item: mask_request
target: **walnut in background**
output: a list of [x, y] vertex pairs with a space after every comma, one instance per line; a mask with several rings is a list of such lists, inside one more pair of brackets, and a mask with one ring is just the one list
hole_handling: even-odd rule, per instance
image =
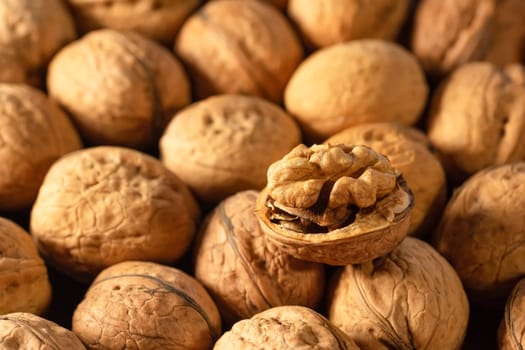
[[525, 318], [523, 317], [525, 308], [525, 279], [521, 279], [514, 287], [507, 300], [503, 317], [501, 321], [498, 332], [499, 350], [521, 350], [525, 345], [525, 340], [524, 336], [525, 332]]

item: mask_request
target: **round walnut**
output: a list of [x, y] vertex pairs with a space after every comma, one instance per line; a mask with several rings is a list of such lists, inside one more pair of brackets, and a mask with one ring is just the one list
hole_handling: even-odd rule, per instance
[[525, 309], [525, 279], [521, 279], [513, 289], [507, 300], [503, 318], [501, 321], [498, 332], [499, 350], [522, 350], [525, 345], [525, 318], [523, 317]]
[[[4, 218], [0, 218], [0, 315], [12, 312], [28, 312], [36, 314], [41, 314], [46, 310], [51, 300], [51, 287], [49, 281], [46, 267], [28, 233], [16, 224]], [[0, 348], [2, 348], [2, 342], [0, 339]]]
[[223, 95], [209, 98], [194, 104], [178, 113], [170, 123], [160, 141], [160, 152], [163, 163], [186, 183], [199, 198], [207, 202], [217, 202], [241, 190], [254, 189], [262, 189], [266, 183], [266, 171], [269, 165], [282, 157], [301, 141], [300, 131], [295, 121], [278, 106], [257, 97], [234, 95]]
[[76, 131], [66, 115], [39, 90], [23, 85], [0, 84], [0, 165], [0, 210], [16, 210], [30, 207], [37, 195], [38, 190], [48, 169], [55, 160], [66, 153], [79, 149], [81, 145], [79, 137]]
[[163, 166], [158, 160], [139, 152], [123, 148], [109, 147], [90, 148], [72, 153], [62, 158], [51, 167], [43, 183], [31, 213], [31, 232], [41, 253], [48, 262], [77, 280], [89, 280], [106, 267], [125, 260], [147, 260], [170, 263], [178, 259], [187, 249], [193, 237], [200, 210], [188, 189], [179, 178]]
[[61, 350], [65, 349], [72, 350], [85, 350], [86, 348], [75, 334], [69, 330], [60, 326], [53, 322], [29, 313], [18, 312], [8, 314], [0, 315], [0, 349], [30, 349]]
[[48, 74], [48, 88], [51, 96], [59, 102], [72, 116], [82, 136], [91, 144], [106, 144], [119, 145], [137, 148], [145, 148], [155, 144], [174, 113], [190, 102], [190, 90], [186, 75], [181, 65], [169, 51], [155, 42], [132, 32], [123, 32], [107, 29], [92, 32], [62, 49], [51, 62]]
[[313, 141], [321, 141], [348, 127], [359, 124], [373, 122], [398, 122], [409, 126], [416, 122], [426, 102], [428, 88], [423, 72], [415, 58], [399, 45], [384, 41], [370, 40], [357, 40], [332, 46], [319, 50], [304, 60], [294, 73], [286, 88], [285, 101], [286, 109], [297, 118], [307, 137]]
[[457, 69], [441, 85], [433, 99], [428, 122], [428, 136], [437, 149], [451, 178], [460, 181], [477, 171], [492, 165], [497, 165], [525, 159], [525, 140], [522, 136], [525, 132], [525, 70], [523, 66], [516, 65], [501, 69], [489, 63], [469, 63]]
[[428, 244], [415, 238], [408, 237], [391, 253], [374, 261], [359, 265], [348, 265], [333, 277], [329, 298], [328, 317], [335, 326], [339, 327], [353, 339], [361, 349], [460, 349], [465, 335], [469, 316], [469, 308], [468, 301], [460, 280], [451, 265]]
[[128, 261], [114, 265], [102, 271], [93, 282], [82, 301], [73, 313], [72, 328], [88, 349], [167, 349], [205, 350], [210, 349], [221, 333], [221, 322], [219, 313], [213, 301], [201, 284], [190, 276], [178, 269], [149, 262]]
[[442, 75], [467, 62], [476, 61], [487, 61], [500, 65], [521, 62], [525, 59], [525, 52], [522, 47], [525, 39], [525, 1], [519, 0], [420, 0], [415, 13], [412, 41], [412, 50], [421, 62], [425, 70], [433, 75]]
[[288, 5], [288, 15], [297, 27], [306, 43], [313, 47], [324, 47], [339, 43], [362, 38], [375, 38], [389, 40], [395, 40], [408, 14], [410, 0], [378, 0], [366, 2], [355, 0], [289, 0]]
[[195, 248], [195, 276], [207, 289], [216, 302], [225, 323], [230, 324], [249, 317], [272, 307], [284, 305], [303, 305], [313, 308], [317, 307], [322, 296], [325, 283], [323, 265], [299, 260], [283, 252], [267, 240], [254, 213], [258, 192], [254, 191], [244, 191], [228, 198], [219, 204], [210, 214], [203, 225]]
[[390, 252], [407, 235], [413, 203], [413, 196], [402, 175], [393, 168], [386, 157], [365, 146], [333, 145], [324, 145], [307, 146], [299, 145], [279, 161], [271, 165], [268, 171], [268, 184], [259, 195], [256, 206], [256, 211], [262, 228], [272, 242], [284, 251], [300, 259], [334, 265], [342, 265], [365, 262]]
[[351, 339], [323, 316], [312, 309], [302, 306], [278, 306], [257, 314], [250, 318], [237, 322], [232, 329], [221, 336], [214, 346], [213, 350], [228, 350], [232, 349], [243, 350], [259, 350], [264, 343], [264, 349], [271, 350], [301, 349], [306, 350], [356, 350], [360, 349]]
[[447, 205], [435, 238], [435, 246], [454, 266], [460, 277], [471, 300], [493, 307], [499, 307], [503, 303], [514, 284], [525, 274], [525, 207], [525, 162], [519, 162], [483, 170], [470, 177], [461, 187], [457, 189]]
[[430, 233], [439, 219], [446, 202], [446, 179], [444, 170], [439, 160], [431, 151], [430, 143], [425, 134], [414, 128], [408, 127], [395, 123], [368, 123], [352, 127], [338, 133], [324, 142], [331, 144], [363, 144], [386, 156], [393, 167], [402, 173], [414, 195], [415, 203], [411, 214], [409, 234], [420, 236]]
[[275, 102], [281, 102], [284, 89], [291, 75], [303, 58], [303, 50], [292, 28], [282, 13], [272, 5], [258, 1], [221, 0], [209, 2], [187, 20], [180, 30], [175, 43], [175, 51], [186, 65], [192, 79], [195, 95], [200, 98], [223, 93], [236, 93], [259, 96]]

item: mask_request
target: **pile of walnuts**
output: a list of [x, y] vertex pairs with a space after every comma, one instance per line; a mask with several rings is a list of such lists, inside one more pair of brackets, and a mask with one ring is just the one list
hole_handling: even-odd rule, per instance
[[0, 348], [12, 349], [374, 349], [523, 349], [525, 340], [525, 0], [135, 0], [1, 0], [0, 11]]

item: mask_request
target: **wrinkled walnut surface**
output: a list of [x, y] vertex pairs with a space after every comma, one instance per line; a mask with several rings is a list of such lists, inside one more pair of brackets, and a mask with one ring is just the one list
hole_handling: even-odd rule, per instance
[[64, 154], [79, 149], [81, 145], [79, 137], [67, 116], [39, 90], [23, 85], [0, 84], [0, 210], [15, 210], [30, 207], [37, 195], [38, 190], [48, 169], [54, 161]]
[[332, 290], [329, 296], [328, 317], [333, 324], [339, 327], [351, 337], [361, 349], [460, 349], [464, 338], [469, 316], [469, 307], [467, 298], [457, 274], [447, 261], [428, 244], [415, 238], [407, 237], [399, 246], [386, 256], [362, 265], [348, 265], [336, 275], [332, 283]]
[[160, 349], [177, 349], [200, 350], [210, 349], [221, 332], [221, 322], [219, 313], [213, 301], [204, 288], [192, 277], [177, 269], [149, 262], [128, 261], [114, 265], [101, 272], [93, 282], [82, 301], [74, 311], [72, 329], [86, 345], [88, 349], [127, 349], [131, 350]]
[[329, 322], [325, 317], [313, 310], [302, 306], [282, 306], [272, 308], [255, 315], [249, 319], [242, 320], [236, 323], [231, 330], [223, 334], [215, 344], [213, 350], [227, 350], [231, 349], [246, 350], [264, 349], [269, 350], [301, 349], [308, 350], [355, 350], [359, 349], [352, 340], [339, 329]]
[[295, 121], [278, 106], [259, 98], [239, 95], [223, 95], [209, 98], [184, 109], [175, 116], [168, 126], [160, 142], [161, 159], [166, 166], [180, 177], [193, 191], [199, 198], [209, 202], [217, 202], [241, 190], [262, 189], [266, 183], [266, 171], [268, 166], [282, 157], [301, 141], [301, 133]]
[[31, 213], [31, 232], [44, 259], [77, 280], [89, 280], [105, 267], [126, 260], [149, 260], [168, 263], [175, 261], [185, 252], [193, 237], [200, 210], [186, 186], [157, 160], [140, 152], [118, 147], [106, 146], [86, 149], [72, 153], [62, 158], [53, 165], [47, 174]]
[[506, 303], [504, 314], [499, 327], [498, 334], [499, 350], [522, 350], [525, 345], [525, 318], [523, 317], [525, 309], [525, 280], [521, 279], [515, 286], [509, 296]]
[[[46, 310], [51, 300], [51, 286], [48, 280], [47, 269], [28, 233], [10, 220], [0, 218], [0, 315], [12, 312], [30, 312], [36, 314], [41, 314]], [[3, 347], [0, 340], [0, 348]]]
[[320, 264], [302, 261], [284, 253], [268, 240], [261, 229], [254, 211], [258, 193], [257, 191], [243, 191], [229, 197], [220, 203], [208, 217], [201, 228], [194, 255], [195, 263], [195, 276], [208, 290], [216, 302], [225, 322], [231, 323], [250, 317], [259, 312], [275, 306], [286, 305], [301, 305], [316, 308], [322, 296], [325, 284], [324, 275], [324, 267]]
[[48, 87], [51, 97], [59, 102], [70, 113], [83, 137], [91, 144], [108, 144], [126, 146], [134, 148], [146, 148], [157, 142], [160, 135], [175, 112], [190, 102], [190, 88], [186, 75], [181, 65], [169, 51], [155, 42], [133, 32], [124, 32], [108, 29], [102, 29], [88, 34], [67, 46], [56, 55], [50, 64], [48, 74]]
[[314, 141], [321, 141], [350, 126], [370, 122], [397, 122], [407, 125], [412, 125], [417, 121], [427, 99], [428, 87], [422, 70], [414, 56], [399, 45], [382, 40], [362, 39], [334, 45], [317, 51], [304, 60], [293, 74], [285, 90], [285, 107], [297, 119], [306, 136]]

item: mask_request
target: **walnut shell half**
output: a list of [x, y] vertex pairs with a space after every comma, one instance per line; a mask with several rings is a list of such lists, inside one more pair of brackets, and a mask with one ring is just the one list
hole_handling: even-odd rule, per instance
[[412, 193], [401, 174], [392, 168], [387, 158], [365, 146], [332, 145], [324, 144], [309, 148], [304, 145], [297, 146], [281, 160], [271, 165], [268, 171], [268, 184], [260, 194], [256, 206], [256, 212], [263, 229], [270, 239], [286, 252], [300, 259], [335, 265], [345, 265], [367, 261], [390, 252], [407, 234], [410, 221], [410, 213], [414, 202]]
[[523, 350], [525, 346], [525, 317], [523, 317], [525, 309], [525, 279], [521, 279], [513, 289], [507, 300], [504, 315], [499, 328], [498, 332], [499, 350]]

